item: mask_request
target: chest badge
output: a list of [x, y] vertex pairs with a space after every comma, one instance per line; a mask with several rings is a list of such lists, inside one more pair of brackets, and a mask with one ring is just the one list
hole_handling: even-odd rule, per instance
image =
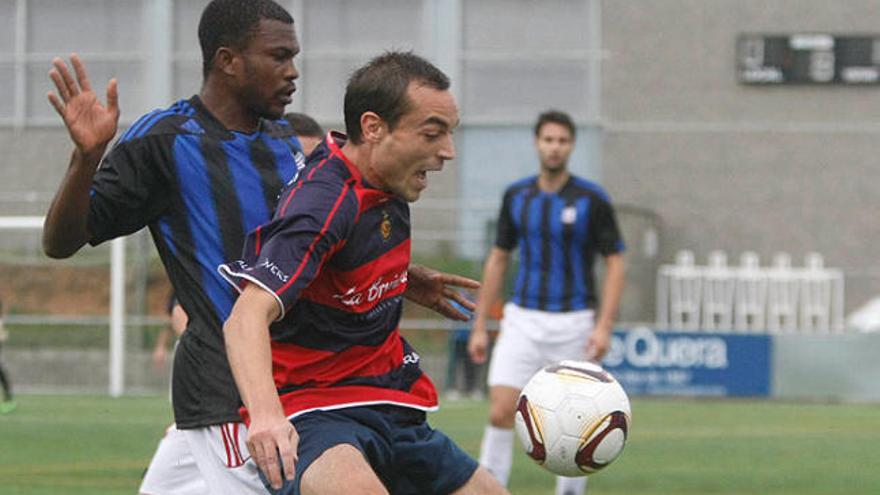
[[391, 220], [387, 212], [388, 211], [383, 210], [382, 214], [383, 218], [380, 224], [380, 232], [382, 237], [385, 242], [390, 238], [392, 231], [392, 227]]
[[572, 224], [576, 221], [577, 217], [577, 210], [575, 206], [567, 206], [562, 210], [561, 215], [561, 222], [564, 224]]

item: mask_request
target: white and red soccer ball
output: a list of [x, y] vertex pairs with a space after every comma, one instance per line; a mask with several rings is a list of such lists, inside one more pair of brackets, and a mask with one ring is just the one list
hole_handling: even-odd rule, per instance
[[624, 448], [631, 419], [631, 410], [628, 397], [616, 379], [599, 365], [577, 361], [563, 361], [544, 368], [534, 375], [523, 389], [518, 401], [515, 423], [515, 429], [528, 455], [540, 465], [553, 473], [565, 476], [582, 476], [593, 473], [605, 467], [617, 458]]

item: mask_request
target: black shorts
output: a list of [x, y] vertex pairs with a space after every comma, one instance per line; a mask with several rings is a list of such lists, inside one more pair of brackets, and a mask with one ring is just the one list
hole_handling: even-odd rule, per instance
[[339, 444], [349, 444], [361, 451], [379, 478], [392, 495], [408, 495], [449, 494], [464, 485], [476, 471], [478, 463], [441, 432], [430, 427], [423, 412], [409, 408], [381, 405], [326, 411], [315, 411], [296, 417], [292, 421], [299, 435], [298, 457], [295, 480], [285, 483], [279, 491], [270, 490], [272, 494], [298, 495], [302, 473], [325, 451]]

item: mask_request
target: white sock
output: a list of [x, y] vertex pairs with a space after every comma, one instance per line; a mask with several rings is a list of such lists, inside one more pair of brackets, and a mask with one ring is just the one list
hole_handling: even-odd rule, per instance
[[498, 428], [488, 424], [485, 429], [481, 444], [480, 455], [479, 461], [503, 486], [507, 485], [512, 463], [513, 453], [514, 432], [512, 428]]
[[586, 491], [587, 477], [569, 477], [557, 476], [556, 491], [556, 495], [583, 495]]

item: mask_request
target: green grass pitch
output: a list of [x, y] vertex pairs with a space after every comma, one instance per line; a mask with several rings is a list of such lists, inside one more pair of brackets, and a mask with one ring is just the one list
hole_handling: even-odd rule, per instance
[[[665, 399], [638, 399], [633, 402], [634, 422], [626, 449], [616, 463], [591, 478], [589, 494], [880, 494], [880, 408], [876, 405], [852, 405]], [[118, 399], [88, 396], [19, 396], [19, 409], [0, 418], [0, 495], [76, 494], [108, 495], [135, 493], [143, 470], [171, 417], [167, 397], [130, 397]], [[471, 453], [477, 453], [487, 407], [485, 402], [448, 402], [429, 419], [433, 425], [446, 431]], [[553, 479], [518, 450], [510, 485], [513, 495], [553, 494]]]

